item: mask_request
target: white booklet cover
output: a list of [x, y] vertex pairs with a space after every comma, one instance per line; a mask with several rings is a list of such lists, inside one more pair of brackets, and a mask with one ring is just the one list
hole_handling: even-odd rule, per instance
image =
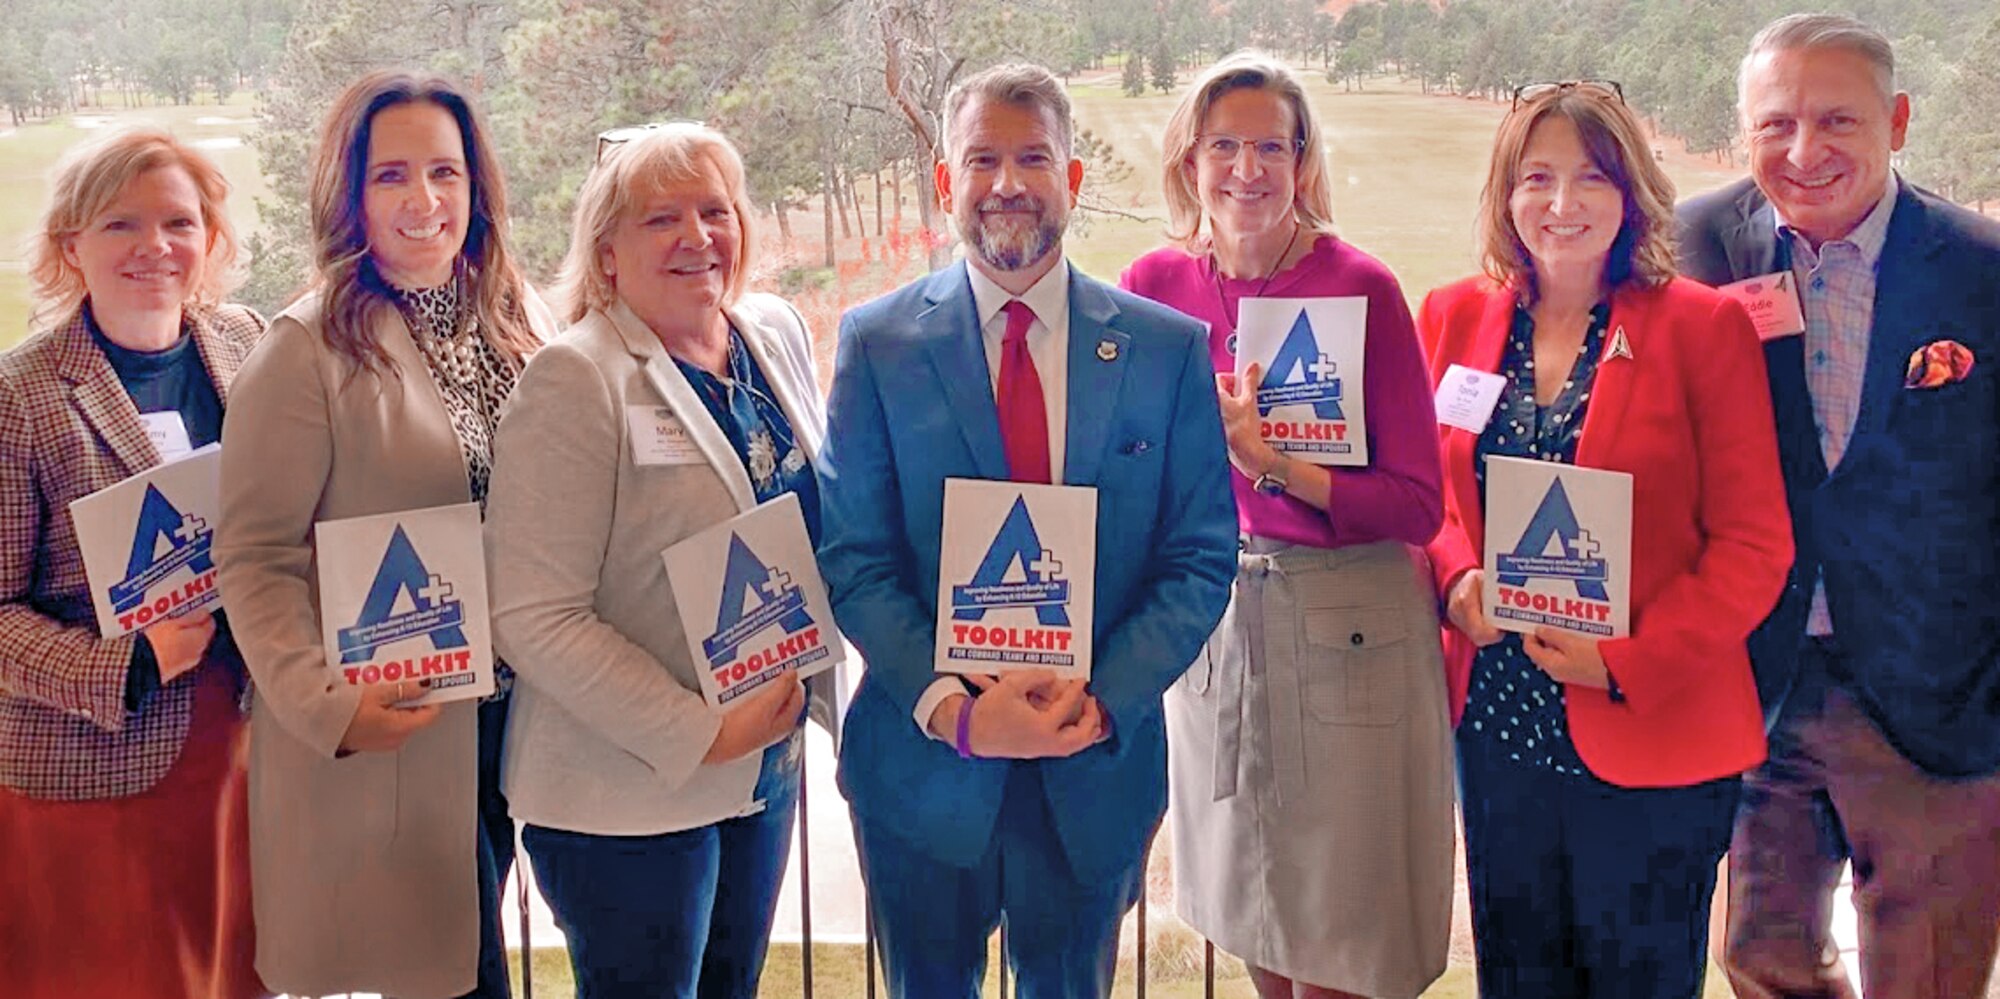
[[1487, 619], [1499, 630], [1530, 633], [1544, 624], [1598, 638], [1624, 637], [1629, 633], [1632, 485], [1630, 474], [1529, 459], [1489, 457], [1486, 474], [1487, 499], [1483, 599]]
[[946, 480], [937, 602], [935, 670], [944, 674], [990, 674], [1022, 669], [1049, 669], [1061, 676], [1088, 678], [1091, 670], [1097, 499], [1095, 488], [953, 478]]
[[1363, 372], [1366, 345], [1366, 297], [1246, 298], [1239, 305], [1235, 370], [1240, 377], [1254, 361], [1263, 369], [1256, 395], [1263, 439], [1279, 452], [1313, 464], [1336, 466], [1366, 466], [1368, 461]]
[[834, 624], [830, 604], [796, 494], [787, 493], [679, 542], [661, 554], [705, 699], [712, 707], [727, 709], [757, 688], [794, 670], [804, 679], [846, 660], [845, 643]]
[[485, 696], [494, 690], [493, 655], [486, 573], [478, 506], [470, 503], [317, 523], [314, 528], [324, 649], [334, 683], [355, 686], [427, 680], [430, 693], [414, 703], [433, 704]]
[[72, 502], [70, 506], [101, 636], [108, 638], [130, 634], [157, 622], [209, 607], [219, 598], [211, 546], [220, 511], [219, 488], [220, 444], [211, 444]]

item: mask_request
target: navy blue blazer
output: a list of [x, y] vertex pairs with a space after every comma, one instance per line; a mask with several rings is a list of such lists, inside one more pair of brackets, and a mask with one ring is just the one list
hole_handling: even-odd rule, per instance
[[[1778, 606], [1750, 641], [1767, 720], [1772, 721], [1798, 678], [1797, 659], [1815, 576], [1823, 571], [1834, 628], [1854, 673], [1846, 685], [1896, 748], [1925, 770], [1950, 777], [2000, 771], [2000, 487], [2000, 225], [1901, 181], [1881, 258], [1860, 410], [1850, 443], [1836, 469], [1825, 468], [1805, 375], [1803, 336], [1767, 340], [1765, 352], [1796, 550], [1796, 562]], [[1749, 180], [1685, 202], [1680, 208], [1682, 264], [1691, 278], [1718, 285], [1791, 267], [1790, 246], [1777, 240], [1774, 209]], [[1967, 379], [1932, 389], [1905, 389], [1905, 370], [1912, 352], [1944, 339], [1969, 347], [1976, 361]]]
[[1236, 519], [1205, 329], [1188, 317], [1070, 270], [1066, 459], [1061, 482], [1098, 488], [1093, 668], [1089, 686], [1115, 723], [1113, 738], [1067, 758], [1027, 762], [959, 759], [953, 747], [929, 738], [912, 719], [916, 701], [933, 681], [934, 623], [945, 478], [1007, 478], [995, 401], [966, 266], [962, 261], [846, 313], [841, 323], [826, 442], [818, 460], [824, 527], [819, 556], [838, 624], [868, 662], [846, 720], [839, 783], [859, 815], [903, 832], [911, 845], [949, 864], [972, 866], [990, 843], [1010, 766], [1039, 766], [1058, 835], [1079, 879], [1088, 882], [1128, 868], [1141, 855], [1166, 806], [1162, 694], [1192, 660], [1226, 608], [1235, 568]]

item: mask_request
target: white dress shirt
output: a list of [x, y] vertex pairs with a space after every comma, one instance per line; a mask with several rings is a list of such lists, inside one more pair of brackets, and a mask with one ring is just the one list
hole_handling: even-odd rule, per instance
[[[1031, 309], [1035, 317], [1026, 334], [1028, 348], [1041, 384], [1048, 425], [1050, 465], [1058, 484], [1062, 483], [1066, 446], [1067, 389], [1069, 322], [1069, 266], [1062, 259], [1024, 293], [1014, 297], [969, 262], [967, 268], [981, 331], [993, 396], [997, 396], [1006, 325], [1005, 305], [1017, 297]], [[943, 700], [954, 694], [973, 692], [963, 681], [947, 675], [928, 687], [915, 705], [914, 719], [919, 729], [938, 739], [928, 728], [929, 720]]]

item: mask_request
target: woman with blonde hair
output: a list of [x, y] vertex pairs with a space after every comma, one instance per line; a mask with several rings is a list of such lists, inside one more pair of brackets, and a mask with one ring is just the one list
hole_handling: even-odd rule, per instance
[[698, 677], [709, 665], [691, 657], [661, 553], [682, 540], [786, 494], [796, 497], [809, 537], [819, 539], [819, 494], [813, 466], [825, 425], [806, 324], [784, 299], [746, 291], [753, 259], [753, 218], [739, 153], [723, 134], [699, 124], [677, 123], [605, 132], [596, 167], [581, 189], [558, 295], [574, 325], [529, 364], [500, 429], [487, 531], [497, 645], [520, 671], [519, 718], [509, 735], [505, 786], [539, 882], [568, 941], [579, 996], [748, 997], [756, 994], [796, 811], [806, 707], [832, 730], [840, 679], [828, 671], [804, 684], [788, 673], [720, 712], [706, 704]]
[[[1260, 997], [1416, 997], [1443, 971], [1449, 929], [1453, 832], [1451, 759], [1434, 605], [1420, 548], [1438, 528], [1441, 486], [1430, 392], [1404, 295], [1389, 269], [1334, 234], [1322, 134], [1297, 75], [1267, 54], [1230, 54], [1199, 76], [1168, 122], [1162, 163], [1172, 245], [1138, 259], [1123, 276], [1124, 287], [1207, 321], [1237, 500], [1241, 552], [1232, 603], [1206, 649], [1166, 697], [1177, 910], [1191, 926], [1246, 962]], [[1290, 457], [1263, 440], [1256, 394], [1264, 373], [1256, 363], [1236, 376], [1238, 306], [1263, 298], [1359, 300], [1365, 311], [1362, 382], [1366, 403], [1367, 465], [1329, 468]]]
[[508, 254], [506, 191], [485, 131], [461, 90], [439, 78], [378, 71], [354, 83], [334, 102], [313, 155], [309, 200], [315, 247], [312, 289], [274, 320], [270, 334], [246, 363], [226, 431], [222, 478], [224, 517], [216, 543], [223, 593], [256, 685], [250, 780], [259, 969], [273, 986], [300, 995], [372, 990], [403, 997], [508, 994], [496, 896], [512, 856], [513, 830], [497, 788], [498, 756], [506, 722], [506, 685], [484, 703], [411, 706], [425, 691], [407, 683], [359, 687], [329, 684], [316, 593], [313, 527], [316, 522], [485, 500], [494, 427], [525, 359], [554, 326]]
[[[1430, 292], [1418, 317], [1433, 377], [1485, 379], [1496, 385], [1490, 416], [1445, 430], [1446, 522], [1429, 547], [1438, 595], [1449, 611], [1447, 643], [1479, 991], [1483, 999], [1693, 999], [1703, 993], [1709, 909], [1718, 863], [1729, 843], [1741, 772], [1765, 758], [1764, 725], [1744, 641], [1777, 600], [1793, 553], [1762, 351], [1748, 316], [1732, 299], [1675, 274], [1673, 190], [1615, 82], [1575, 81], [1524, 86], [1496, 135], [1478, 218], [1484, 273]], [[1543, 624], [1527, 635], [1497, 630], [1482, 608], [1490, 458], [1498, 456], [1612, 470], [1631, 477], [1629, 636], [1600, 639]]]
[[42, 330], [0, 358], [0, 900], [0, 992], [17, 999], [126, 995], [202, 999], [262, 995], [252, 963], [243, 763], [242, 662], [220, 613], [197, 611], [118, 638], [100, 634], [69, 503], [218, 439], [231, 382], [265, 326], [256, 312], [225, 303], [238, 247], [224, 207], [229, 185], [212, 161], [163, 130], [121, 131], [70, 151], [57, 167], [29, 267]]

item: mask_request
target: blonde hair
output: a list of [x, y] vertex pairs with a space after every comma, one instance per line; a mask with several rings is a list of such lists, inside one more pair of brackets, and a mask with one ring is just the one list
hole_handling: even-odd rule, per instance
[[1621, 227], [1610, 248], [1605, 280], [1613, 290], [1624, 286], [1657, 287], [1668, 283], [1677, 273], [1674, 251], [1674, 185], [1653, 156], [1639, 121], [1619, 97], [1587, 87], [1563, 87], [1521, 103], [1500, 123], [1478, 212], [1478, 240], [1483, 271], [1496, 282], [1514, 288], [1526, 304], [1536, 300], [1535, 265], [1513, 222], [1509, 205], [1525, 148], [1535, 126], [1557, 116], [1572, 123], [1590, 160], [1620, 191], [1623, 208]]
[[374, 335], [377, 318], [396, 309], [392, 288], [379, 273], [369, 248], [362, 203], [374, 116], [387, 108], [414, 103], [430, 103], [452, 116], [460, 134], [471, 187], [471, 208], [464, 243], [455, 266], [463, 282], [464, 301], [476, 318], [482, 337], [515, 366], [539, 344], [527, 313], [527, 282], [506, 248], [508, 214], [504, 180], [481, 121], [460, 89], [441, 77], [383, 69], [360, 78], [337, 97], [326, 118], [311, 160], [308, 202], [314, 238], [314, 285], [324, 292], [322, 335], [329, 346], [361, 369], [380, 371], [390, 368], [390, 356]]
[[155, 169], [178, 167], [188, 175], [199, 195], [201, 219], [210, 241], [198, 279], [190, 287], [190, 303], [205, 306], [218, 305], [239, 280], [235, 270], [239, 242], [224, 208], [230, 187], [220, 170], [207, 157], [160, 128], [139, 128], [119, 131], [73, 148], [60, 159], [52, 174], [48, 204], [30, 250], [29, 275], [36, 304], [31, 320], [35, 325], [76, 310], [88, 295], [82, 272], [65, 257], [65, 244], [105, 211], [132, 180]]
[[1199, 251], [1205, 219], [1192, 173], [1192, 161], [1203, 122], [1213, 105], [1226, 94], [1239, 90], [1256, 89], [1276, 95], [1289, 106], [1293, 120], [1293, 138], [1296, 143], [1294, 212], [1301, 226], [1310, 233], [1335, 235], [1330, 193], [1331, 187], [1322, 135], [1300, 79], [1290, 68], [1273, 56], [1257, 50], [1245, 49], [1229, 54], [1200, 74], [1171, 116], [1162, 137], [1164, 195], [1169, 214], [1167, 237], [1184, 249]]
[[608, 148], [579, 191], [570, 244], [551, 296], [572, 323], [594, 311], [608, 308], [618, 299], [614, 282], [603, 270], [599, 260], [619, 223], [667, 185], [701, 179], [703, 165], [713, 165], [718, 171], [739, 226], [736, 255], [724, 293], [724, 306], [734, 304], [744, 294], [754, 262], [755, 226], [741, 156], [729, 139], [718, 131], [696, 122], [677, 122], [650, 128], [637, 138]]

